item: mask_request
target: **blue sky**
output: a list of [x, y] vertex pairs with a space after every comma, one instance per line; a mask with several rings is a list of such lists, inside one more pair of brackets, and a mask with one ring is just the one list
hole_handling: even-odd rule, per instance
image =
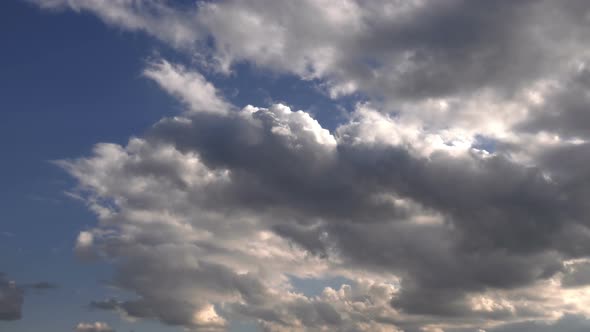
[[14, 332], [61, 331], [89, 332], [138, 331], [336, 331], [477, 332], [584, 331], [590, 324], [590, 241], [588, 164], [590, 156], [590, 85], [587, 29], [590, 6], [584, 1], [557, 2], [549, 1], [514, 2], [305, 0], [300, 2], [257, 0], [188, 1], [180, 0], [7, 0], [0, 5], [0, 152], [0, 330]]
[[[3, 120], [0, 129], [2, 149], [5, 154], [1, 167], [1, 174], [3, 207], [0, 213], [2, 237], [0, 243], [2, 254], [1, 263], [3, 272], [22, 282], [52, 281], [60, 285], [58, 289], [31, 295], [25, 303], [23, 320], [15, 323], [1, 323], [10, 331], [71, 330], [78, 320], [72, 316], [86, 317], [90, 320], [100, 319], [113, 320], [112, 316], [89, 311], [85, 307], [90, 300], [107, 291], [99, 282], [108, 278], [111, 272], [108, 266], [101, 264], [82, 264], [74, 257], [72, 249], [77, 233], [94, 223], [94, 216], [80, 203], [65, 196], [63, 192], [73, 185], [72, 180], [50, 161], [86, 153], [96, 141], [125, 142], [129, 136], [142, 131], [170, 109], [174, 109], [174, 103], [151, 84], [140, 77], [143, 59], [154, 47], [144, 38], [109, 30], [97, 20], [72, 14], [55, 15], [40, 11], [32, 5], [18, 1], [8, 1], [2, 5], [0, 29], [4, 46], [0, 56], [2, 65], [0, 82], [2, 91], [1, 106]], [[104, 52], [109, 49], [117, 49], [121, 52]], [[55, 297], [61, 299], [56, 306]]]

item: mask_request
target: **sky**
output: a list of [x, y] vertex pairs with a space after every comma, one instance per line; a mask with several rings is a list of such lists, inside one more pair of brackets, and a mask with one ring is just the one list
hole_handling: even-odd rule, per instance
[[7, 0], [0, 5], [0, 152], [0, 331], [149, 332], [253, 331], [504, 332], [554, 331], [577, 332], [590, 331], [590, 176], [587, 166], [590, 161], [590, 3], [584, 0], [465, 1], [457, 0], [216, 0]]

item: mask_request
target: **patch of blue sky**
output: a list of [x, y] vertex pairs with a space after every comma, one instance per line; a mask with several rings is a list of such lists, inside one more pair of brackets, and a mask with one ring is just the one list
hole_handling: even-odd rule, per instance
[[476, 135], [475, 137], [475, 141], [472, 145], [472, 148], [476, 148], [475, 149], [487, 151], [489, 153], [493, 153], [496, 151], [497, 145], [497, 141], [492, 138], [486, 136], [480, 135]]
[[339, 290], [341, 286], [346, 284], [353, 285], [354, 281], [347, 278], [338, 276], [334, 277], [322, 278], [301, 278], [294, 276], [289, 276], [290, 281], [295, 291], [299, 292], [308, 297], [313, 297], [321, 295], [325, 288], [329, 287], [336, 290]]

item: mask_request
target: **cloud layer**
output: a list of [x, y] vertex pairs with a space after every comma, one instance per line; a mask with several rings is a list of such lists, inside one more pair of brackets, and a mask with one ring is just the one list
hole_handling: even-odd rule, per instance
[[[202, 68], [230, 74], [233, 64], [246, 61], [266, 70], [295, 75], [319, 86], [337, 102], [343, 95], [360, 94], [362, 99], [332, 131], [308, 113], [277, 104], [264, 107], [230, 105], [206, 78], [192, 68], [160, 59], [149, 64], [143, 74], [187, 106], [178, 117], [163, 118], [141, 137], [131, 138], [126, 146], [99, 142], [89, 156], [57, 162], [78, 180], [77, 193], [98, 216], [98, 226], [80, 233], [75, 250], [83, 257], [110, 261], [117, 269], [111, 284], [136, 294], [132, 299], [98, 299], [91, 307], [116, 311], [127, 317], [152, 319], [198, 331], [224, 330], [236, 320], [255, 321], [267, 331], [523, 331], [586, 326], [590, 305], [590, 251], [588, 162], [590, 154], [586, 124], [588, 108], [587, 30], [590, 5], [583, 1], [335, 1], [270, 2], [260, 0], [204, 2], [189, 7], [162, 1], [117, 1], [35, 0], [42, 7], [92, 12], [109, 24], [133, 31], [143, 31], [193, 56]], [[293, 278], [322, 283], [337, 277], [347, 281], [339, 287], [327, 287], [318, 295], [306, 295], [292, 284]]]

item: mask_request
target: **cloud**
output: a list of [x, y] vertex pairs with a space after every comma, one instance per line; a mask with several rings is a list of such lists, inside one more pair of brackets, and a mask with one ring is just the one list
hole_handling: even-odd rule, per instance
[[[524, 134], [544, 130], [566, 137], [585, 135], [584, 122], [584, 68], [587, 58], [584, 46], [589, 42], [585, 29], [587, 21], [584, 15], [590, 8], [587, 2], [579, 0], [557, 3], [548, 0], [532, 1], [495, 1], [491, 3], [473, 3], [461, 0], [428, 1], [399, 1], [315, 0], [297, 2], [260, 0], [201, 2], [190, 5], [159, 0], [129, 1], [29, 0], [42, 8], [65, 9], [93, 13], [108, 24], [128, 31], [143, 31], [187, 54], [204, 68], [230, 74], [234, 65], [244, 62], [252, 64], [257, 69], [292, 75], [315, 83], [337, 102], [342, 97], [351, 95], [370, 100], [380, 112], [393, 114], [416, 127], [445, 132], [451, 141], [481, 135], [492, 139], [512, 142], [522, 140]], [[228, 106], [212, 87], [197, 73], [190, 73], [185, 69], [171, 70], [169, 62], [155, 61], [144, 74], [160, 83], [165, 90], [177, 96], [193, 110], [223, 110]], [[570, 78], [572, 71], [581, 71], [575, 78]]]
[[190, 110], [196, 112], [225, 112], [233, 107], [220, 97], [214, 86], [205, 80], [203, 76], [196, 72], [190, 72], [178, 65], [175, 66], [164, 60], [153, 61], [144, 72], [144, 75], [154, 80], [166, 91], [175, 96], [187, 104]]
[[[439, 134], [416, 129], [360, 104], [350, 120], [330, 133], [308, 114], [279, 104], [266, 108], [246, 107], [241, 110], [226, 109], [222, 112], [192, 112], [158, 121], [142, 138], [132, 138], [126, 146], [99, 143], [90, 157], [60, 162], [79, 182], [80, 190], [101, 221], [101, 227], [81, 233], [82, 242], [105, 257], [116, 259], [117, 272], [112, 285], [134, 292], [139, 298], [93, 303], [95, 308], [116, 310], [128, 316], [155, 319], [196, 330], [225, 330], [228, 319], [256, 319], [268, 330], [310, 330], [328, 328], [365, 330], [384, 329], [413, 329], [460, 324], [488, 327], [490, 319], [508, 321], [526, 318], [553, 319], [553, 310], [565, 310], [555, 299], [549, 306], [534, 296], [533, 289], [558, 280], [565, 270], [564, 261], [589, 253], [576, 245], [589, 239], [576, 229], [582, 226], [585, 194], [543, 175], [558, 169], [542, 161], [535, 168], [518, 162], [503, 153], [485, 153], [467, 144], [446, 144]], [[342, 276], [352, 280], [351, 285], [326, 289], [320, 298], [303, 296], [291, 287], [288, 276], [323, 278]], [[583, 303], [569, 304], [569, 308], [584, 312]], [[551, 294], [561, 294], [558, 285]]]
[[586, 261], [573, 262], [566, 267], [568, 267], [562, 279], [562, 285], [566, 287], [580, 287], [590, 285], [590, 262]]
[[56, 10], [70, 9], [79, 12], [91, 12], [97, 14], [104, 22], [133, 31], [143, 31], [155, 36], [160, 39], [179, 47], [192, 44], [199, 38], [200, 27], [194, 16], [165, 5], [162, 1], [156, 0], [140, 1], [126, 0], [111, 2], [98, 1], [60, 0], [26, 0], [38, 5], [42, 8]]
[[566, 315], [553, 323], [541, 323], [532, 321], [519, 323], [510, 324], [489, 330], [489, 332], [543, 332], [547, 331], [580, 332], [588, 330], [590, 327], [590, 323], [584, 316], [570, 315]]
[[22, 288], [17, 287], [16, 283], [7, 279], [4, 274], [0, 273], [0, 320], [6, 320], [8, 321], [21, 319], [22, 315], [22, 307], [24, 299], [24, 292]]
[[92, 323], [80, 323], [75, 327], [75, 331], [78, 332], [114, 332], [115, 330], [110, 327], [107, 323], [101, 322], [96, 322]]
[[[181, 116], [162, 118], [141, 137], [131, 138], [126, 145], [98, 143], [89, 156], [57, 162], [78, 181], [77, 193], [97, 216], [98, 225], [79, 234], [75, 252], [109, 260], [117, 269], [111, 285], [131, 292], [135, 297], [92, 302], [92, 308], [117, 311], [125, 316], [151, 319], [197, 331], [225, 330], [233, 320], [254, 320], [267, 331], [452, 331], [469, 330], [504, 331], [585, 326], [578, 317], [590, 314], [587, 259], [590, 254], [588, 159], [590, 154], [586, 124], [588, 99], [586, 18], [590, 8], [586, 1], [517, 1], [472, 2], [456, 0], [434, 1], [313, 1], [287, 2], [258, 0], [202, 2], [190, 7], [162, 1], [120, 1], [34, 0], [43, 8], [66, 8], [93, 13], [109, 24], [132, 31], [144, 31], [194, 57], [201, 67], [230, 73], [234, 64], [247, 61], [257, 68], [293, 75], [322, 87], [337, 102], [345, 95], [359, 93], [363, 100], [331, 132], [308, 113], [282, 105], [236, 107], [228, 103], [204, 76], [188, 67], [163, 60], [151, 61], [143, 73], [186, 106]], [[318, 296], [306, 296], [291, 284], [290, 277], [324, 280], [339, 277], [351, 282], [327, 288]]]
[[587, 59], [582, 59], [575, 68], [570, 69], [562, 80], [549, 83], [544, 87], [544, 91], [537, 96], [538, 99], [534, 108], [535, 116], [527, 119], [518, 126], [527, 131], [534, 132], [543, 131], [566, 138], [577, 138], [583, 140], [587, 140], [590, 136], [587, 126], [582, 125], [589, 120], [587, 109], [590, 99], [588, 92], [590, 88], [590, 72], [587, 67]]
[[[492, 3], [475, 3], [459, 0], [429, 1], [378, 1], [364, 2], [351, 0], [333, 1], [271, 2], [264, 0], [205, 2], [189, 6], [160, 1], [119, 1], [111, 3], [100, 1], [30, 0], [45, 8], [70, 8], [74, 10], [92, 12], [109, 24], [132, 31], [144, 31], [176, 47], [190, 48], [193, 53], [205, 55], [226, 70], [234, 63], [245, 60], [275, 71], [294, 73], [302, 78], [323, 78], [334, 96], [359, 90], [395, 100], [452, 96], [492, 87], [508, 93], [548, 74], [556, 60], [564, 63], [581, 52], [578, 42], [588, 42], [583, 32], [584, 14], [589, 5], [582, 0], [557, 4], [551, 1], [496, 1]], [[207, 38], [213, 38], [213, 48], [198, 46], [207, 42]]]

